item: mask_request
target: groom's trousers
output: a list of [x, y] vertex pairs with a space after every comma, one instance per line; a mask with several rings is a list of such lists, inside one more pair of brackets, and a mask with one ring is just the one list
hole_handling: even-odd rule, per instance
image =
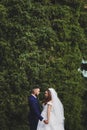
[[36, 122], [36, 120], [32, 120], [32, 122], [31, 120], [29, 124], [30, 126], [30, 130], [37, 130], [38, 119]]

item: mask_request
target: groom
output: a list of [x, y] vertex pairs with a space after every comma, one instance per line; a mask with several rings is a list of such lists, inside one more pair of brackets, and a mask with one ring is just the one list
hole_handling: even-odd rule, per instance
[[40, 107], [39, 102], [37, 98], [37, 97], [40, 93], [40, 89], [36, 87], [36, 88], [33, 89], [31, 94], [28, 99], [30, 111], [29, 116], [29, 120], [30, 130], [36, 130], [37, 128], [38, 120], [43, 121], [46, 125], [47, 123], [47, 121], [43, 119], [43, 117], [41, 115]]

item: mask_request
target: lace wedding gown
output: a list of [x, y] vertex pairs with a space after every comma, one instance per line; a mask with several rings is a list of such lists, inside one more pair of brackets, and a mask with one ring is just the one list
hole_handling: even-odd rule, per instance
[[43, 106], [43, 110], [41, 114], [42, 116], [42, 118], [43, 116], [46, 121], [47, 119], [47, 109], [48, 105], [51, 105], [52, 106], [50, 115], [50, 119], [48, 124], [44, 124], [44, 122], [43, 121], [39, 121], [38, 123], [37, 130], [64, 130], [64, 120], [60, 121], [58, 118], [60, 117], [57, 117], [57, 113], [54, 112], [53, 104], [52, 101], [50, 101], [45, 105]]

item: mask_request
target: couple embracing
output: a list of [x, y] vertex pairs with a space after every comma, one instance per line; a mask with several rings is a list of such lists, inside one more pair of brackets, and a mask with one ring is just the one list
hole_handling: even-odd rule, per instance
[[57, 92], [56, 93], [55, 89], [51, 88], [47, 89], [44, 94], [45, 97], [42, 106], [43, 104], [43, 109], [41, 113], [40, 109], [40, 105], [38, 100], [37, 98], [38, 94], [39, 96], [40, 90], [39, 88], [34, 88], [32, 91], [32, 92], [28, 99], [29, 103], [30, 111], [29, 116], [29, 120], [30, 130], [64, 130], [64, 113], [63, 106], [59, 98], [58, 99]]

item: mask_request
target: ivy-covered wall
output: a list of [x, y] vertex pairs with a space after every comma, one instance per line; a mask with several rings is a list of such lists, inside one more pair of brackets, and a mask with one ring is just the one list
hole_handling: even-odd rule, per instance
[[37, 85], [41, 87], [42, 92], [40, 96], [42, 97], [43, 92], [46, 88], [51, 87], [55, 88], [64, 106], [65, 120], [65, 130], [86, 130], [87, 128], [86, 124], [87, 104], [86, 98], [87, 88], [86, 90], [87, 83], [87, 79], [85, 78], [79, 73], [78, 68], [80, 67], [83, 56], [87, 60], [87, 16], [87, 12], [84, 8], [84, 2], [81, 0], [1, 0], [0, 3], [0, 130], [29, 130], [28, 115], [29, 108], [27, 99], [33, 86]]

